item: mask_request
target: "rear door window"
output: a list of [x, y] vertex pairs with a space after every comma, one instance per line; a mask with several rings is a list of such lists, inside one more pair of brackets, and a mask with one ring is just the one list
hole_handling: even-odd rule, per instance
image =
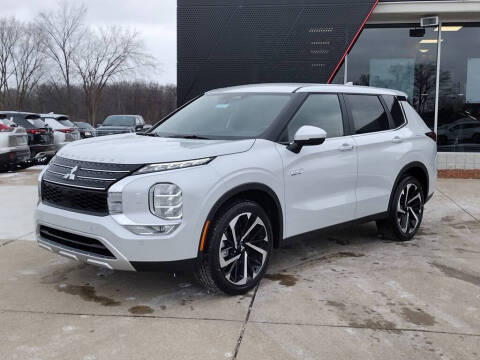
[[345, 97], [352, 117], [354, 133], [357, 134], [362, 134], [382, 131], [387, 130], [390, 128], [387, 114], [378, 96], [374, 95], [368, 95], [346, 94]]

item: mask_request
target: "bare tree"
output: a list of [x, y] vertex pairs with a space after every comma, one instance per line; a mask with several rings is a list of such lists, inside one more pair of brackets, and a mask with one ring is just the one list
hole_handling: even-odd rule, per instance
[[4, 108], [6, 104], [6, 99], [9, 88], [9, 79], [12, 74], [12, 56], [14, 49], [17, 44], [20, 32], [19, 31], [19, 23], [13, 18], [0, 18], [0, 109]]
[[147, 55], [144, 51], [143, 43], [138, 38], [138, 33], [134, 31], [124, 30], [118, 27], [111, 27], [107, 28], [101, 28], [96, 31], [85, 32], [84, 41], [78, 55], [73, 58], [76, 69], [82, 81], [82, 86], [85, 97], [87, 109], [87, 116], [90, 123], [96, 124], [96, 113], [102, 92], [108, 83], [146, 68], [154, 69], [155, 65], [151, 56]]
[[[87, 10], [84, 4], [78, 4], [64, 0], [57, 11], [46, 13], [40, 13], [41, 24], [45, 35], [44, 39], [45, 53], [53, 62], [56, 66], [61, 76], [62, 81], [65, 86], [67, 100], [66, 108], [68, 114], [72, 114], [72, 107], [71, 90], [73, 79], [73, 61], [76, 50], [80, 43], [84, 29], [84, 20]], [[54, 80], [53, 84], [58, 84]]]
[[44, 62], [45, 58], [42, 37], [42, 33], [38, 25], [33, 24], [21, 25], [21, 35], [13, 51], [12, 56], [13, 70], [16, 87], [15, 105], [17, 110], [23, 110], [26, 98], [38, 84], [44, 73]]

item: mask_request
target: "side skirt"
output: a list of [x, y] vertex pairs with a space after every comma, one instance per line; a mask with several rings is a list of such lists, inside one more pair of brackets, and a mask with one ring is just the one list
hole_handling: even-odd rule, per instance
[[287, 246], [294, 242], [304, 240], [310, 240], [330, 232], [334, 230], [342, 229], [353, 225], [365, 223], [378, 220], [384, 219], [388, 217], [388, 211], [376, 214], [346, 222], [311, 231], [283, 239], [279, 248]]

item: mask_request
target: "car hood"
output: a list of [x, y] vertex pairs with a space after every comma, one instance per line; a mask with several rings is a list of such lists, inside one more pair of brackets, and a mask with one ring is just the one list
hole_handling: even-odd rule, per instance
[[77, 160], [95, 162], [126, 164], [140, 164], [177, 161], [196, 159], [238, 153], [247, 151], [254, 145], [255, 139], [233, 140], [208, 140], [186, 139], [154, 137], [144, 136], [133, 134], [122, 134], [105, 137], [99, 137], [76, 141], [62, 148], [57, 154], [61, 157]]

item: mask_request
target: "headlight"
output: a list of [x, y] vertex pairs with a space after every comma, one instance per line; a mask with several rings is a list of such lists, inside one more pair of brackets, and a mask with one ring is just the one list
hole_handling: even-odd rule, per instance
[[134, 174], [142, 174], [156, 172], [186, 168], [196, 166], [207, 164], [214, 159], [214, 157], [205, 158], [185, 161], [172, 162], [164, 163], [150, 164], [143, 167], [136, 171]]
[[177, 185], [168, 183], [159, 183], [151, 187], [149, 195], [149, 204], [152, 214], [166, 220], [176, 220], [181, 219], [183, 214], [182, 191]]

